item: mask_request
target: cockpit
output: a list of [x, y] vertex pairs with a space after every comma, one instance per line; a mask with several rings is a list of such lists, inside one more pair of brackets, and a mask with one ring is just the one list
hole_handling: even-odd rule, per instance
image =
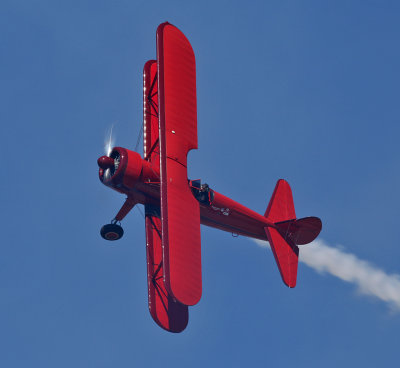
[[198, 180], [189, 180], [189, 185], [193, 194], [198, 201], [202, 204], [210, 206], [214, 199], [214, 192], [207, 183], [201, 184], [201, 179], [196, 179]]

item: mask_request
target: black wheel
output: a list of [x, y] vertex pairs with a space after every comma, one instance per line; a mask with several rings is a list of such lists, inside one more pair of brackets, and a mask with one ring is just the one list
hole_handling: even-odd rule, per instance
[[122, 227], [116, 224], [106, 224], [101, 228], [100, 233], [102, 237], [106, 240], [112, 241], [120, 239], [123, 235], [124, 231], [123, 231]]

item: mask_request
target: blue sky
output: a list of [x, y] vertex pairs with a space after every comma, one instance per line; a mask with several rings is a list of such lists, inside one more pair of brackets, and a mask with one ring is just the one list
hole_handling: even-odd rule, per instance
[[189, 153], [189, 175], [207, 182], [212, 188], [263, 214], [278, 178], [285, 178], [291, 183], [298, 217], [317, 215], [323, 220], [322, 241], [370, 263], [390, 274], [400, 274], [398, 230], [399, 186], [399, 67], [400, 7], [396, 1], [151, 1], [2, 1], [0, 7], [0, 57], [2, 142], [1, 219], [3, 226], [0, 263], [0, 354], [3, 367], [93, 367], [220, 366], [373, 367], [394, 365], [398, 360], [398, 336], [400, 315], [379, 299], [360, 294], [355, 285], [300, 264], [297, 288], [290, 290], [282, 284], [271, 253], [245, 237], [232, 238], [230, 234], [202, 227], [203, 295], [201, 302], [190, 310], [189, 327], [180, 335], [169, 334], [157, 327], [148, 314], [144, 230], [144, 221], [136, 209], [124, 221], [125, 237], [112, 246], [99, 237], [99, 228], [115, 215], [125, 198], [103, 186], [98, 180], [96, 158], [103, 154], [104, 138], [113, 123], [117, 145], [133, 149], [142, 123], [142, 69], [145, 61], [155, 57], [155, 33], [157, 25], [167, 20], [182, 29], [193, 45], [197, 62], [199, 150]]

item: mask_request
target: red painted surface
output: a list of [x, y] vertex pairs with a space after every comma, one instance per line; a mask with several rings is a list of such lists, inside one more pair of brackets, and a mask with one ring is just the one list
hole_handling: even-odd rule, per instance
[[163, 265], [161, 239], [161, 220], [157, 217], [146, 214], [145, 224], [146, 228], [146, 243], [147, 265], [148, 292], [149, 310], [152, 317], [157, 324], [168, 331], [173, 332], [180, 332], [184, 330], [188, 322], [188, 307], [175, 300], [168, 292], [164, 285], [163, 276]]
[[259, 214], [231, 199], [195, 181], [188, 183], [187, 174], [187, 155], [190, 150], [197, 148], [197, 128], [195, 58], [189, 40], [174, 26], [164, 22], [157, 30], [157, 61], [151, 60], [146, 63], [144, 69], [144, 102], [143, 106], [144, 126], [144, 159], [137, 153], [121, 147], [115, 147], [109, 157], [102, 156], [98, 161], [100, 181], [106, 185], [129, 196], [116, 217], [119, 222], [136, 203], [145, 205], [146, 240], [148, 275], [149, 309], [154, 320], [163, 328], [172, 332], [180, 332], [186, 327], [188, 320], [188, 305], [195, 305], [199, 300], [202, 292], [201, 275], [200, 223], [232, 233], [269, 241], [284, 283], [290, 287], [296, 286], [299, 244], [307, 244], [317, 237], [322, 227], [321, 219], [314, 217], [296, 218], [291, 188], [285, 180], [279, 180], [264, 215]]
[[[265, 230], [273, 253], [283, 280], [286, 285], [293, 288], [296, 284], [297, 276], [298, 261], [299, 249], [289, 236], [283, 237], [277, 228], [266, 227]], [[264, 216], [273, 223], [285, 221], [292, 222], [296, 220], [296, 217], [291, 189], [288, 183], [281, 178], [277, 183]]]
[[298, 245], [302, 245], [307, 244], [313, 241], [318, 235], [322, 227], [322, 223], [320, 219], [316, 217], [308, 217], [292, 221], [287, 221], [275, 223], [275, 225], [281, 235], [285, 238], [289, 238], [294, 244]]
[[115, 217], [115, 220], [120, 222], [120, 220], [121, 222], [130, 211], [134, 206], [136, 203], [136, 201], [134, 197], [132, 197], [128, 196], [128, 197], [123, 205]]
[[293, 200], [292, 191], [287, 181], [280, 179], [277, 183], [264, 216], [271, 220], [271, 222], [276, 222], [285, 221], [293, 219], [296, 219], [296, 217]]
[[159, 138], [158, 104], [158, 89], [157, 66], [156, 60], [151, 60], [145, 63], [143, 74], [143, 119], [144, 123], [143, 134], [143, 144], [144, 152], [143, 156], [147, 161], [151, 162], [156, 171], [159, 173], [159, 146], [158, 142]]
[[189, 188], [187, 178], [187, 155], [190, 150], [197, 148], [197, 122], [195, 58], [191, 45], [182, 32], [168, 23], [164, 23], [157, 28], [158, 91], [159, 103], [161, 204], [162, 240], [165, 284], [171, 295], [185, 305], [194, 305], [200, 300], [202, 291], [201, 268], [200, 214], [199, 204], [193, 196]]
[[296, 286], [298, 263], [299, 248], [288, 239], [285, 240], [281, 235], [278, 230], [272, 227], [264, 227], [270, 244], [281, 275], [282, 279], [287, 286], [293, 288]]
[[233, 200], [213, 190], [214, 198], [210, 205], [201, 205], [201, 223], [205, 225], [236, 234], [247, 236], [263, 240], [267, 240], [264, 227], [268, 225], [274, 225], [263, 216]]
[[140, 155], [136, 152], [120, 147], [114, 147], [111, 153], [110, 158], [114, 160], [115, 171], [111, 176], [107, 177], [105, 175], [105, 170], [101, 167], [105, 165], [103, 156], [99, 158], [98, 163], [100, 167], [99, 172], [99, 178], [104, 184], [116, 188], [121, 188], [122, 193], [124, 187], [129, 188], [133, 187], [140, 177], [143, 165], [143, 161]]
[[[163, 274], [164, 274], [161, 233], [161, 220], [157, 217], [151, 214], [152, 208], [156, 208], [159, 213], [159, 197], [156, 206], [146, 205], [146, 214], [145, 218], [146, 236], [147, 271], [148, 287], [148, 303], [151, 316], [158, 325], [170, 332], [181, 332], [186, 326], [188, 322], [188, 307], [174, 299], [169, 293], [165, 286]], [[144, 135], [143, 139], [145, 160], [149, 163], [151, 168], [149, 174], [153, 172], [159, 173], [160, 159], [159, 152], [158, 99], [157, 66], [156, 62], [152, 60], [145, 63], [143, 75], [144, 125], [143, 129]], [[159, 182], [159, 174], [157, 178], [152, 178]], [[144, 177], [149, 176], [144, 173]]]
[[[296, 286], [298, 254], [298, 249], [297, 245], [309, 243], [317, 237], [322, 227], [321, 219], [313, 217], [301, 219], [291, 218], [294, 214], [294, 208], [290, 188], [287, 182], [279, 180], [266, 213], [267, 217], [257, 213], [235, 201], [213, 190], [213, 200], [208, 204], [199, 203], [201, 224], [220, 229], [224, 231], [249, 237], [269, 241], [279, 268], [283, 281], [287, 286], [292, 287]], [[120, 172], [116, 172], [117, 179], [112, 177], [106, 184], [116, 190], [125, 193], [137, 203], [154, 206], [160, 212], [160, 183], [155, 175], [157, 167], [152, 167], [150, 162], [143, 160], [141, 165], [142, 169], [139, 178], [131, 189], [120, 185], [123, 181]], [[176, 304], [169, 314], [159, 306], [150, 310], [157, 323], [167, 330], [170, 322], [175, 320]], [[188, 183], [184, 184], [181, 179], [182, 191], [189, 189]], [[164, 291], [169, 299], [171, 295], [170, 290], [165, 287]], [[155, 300], [151, 305], [164, 304], [161, 300]], [[156, 293], [149, 290], [149, 298]], [[279, 187], [279, 182], [284, 189], [281, 193]], [[149, 272], [150, 280], [152, 276], [154, 270]], [[196, 201], [195, 197], [190, 192], [191, 197]], [[182, 310], [179, 314], [186, 314]], [[162, 248], [159, 244], [155, 247]], [[180, 193], [178, 188], [176, 194]], [[165, 285], [161, 283], [161, 288]], [[177, 323], [181, 326], [182, 322]]]
[[111, 158], [107, 156], [101, 156], [98, 160], [98, 166], [104, 170], [112, 168], [114, 165], [114, 160]]

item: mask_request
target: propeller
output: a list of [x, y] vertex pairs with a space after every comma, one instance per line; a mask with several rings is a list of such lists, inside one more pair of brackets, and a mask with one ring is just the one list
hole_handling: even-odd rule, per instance
[[[115, 123], [111, 125], [109, 133], [107, 133], [104, 143], [104, 151], [105, 155], [101, 157], [97, 160], [99, 166], [102, 170], [102, 181], [105, 182], [109, 180], [114, 174], [117, 170], [119, 166], [120, 162], [120, 157], [118, 152], [113, 150], [114, 143], [115, 139], [113, 136], [113, 130]], [[135, 148], [135, 151], [137, 151], [143, 132], [143, 123], [141, 126], [138, 136]]]
[[[105, 180], [109, 179], [111, 175], [111, 168], [112, 168], [114, 164], [114, 160], [110, 157], [114, 143], [113, 132], [114, 124], [112, 124], [110, 130], [108, 137], [106, 136], [105, 140], [104, 145], [105, 156], [101, 157], [102, 161], [98, 162], [99, 166], [103, 168], [105, 170], [103, 176]], [[106, 157], [110, 159], [108, 161]]]

